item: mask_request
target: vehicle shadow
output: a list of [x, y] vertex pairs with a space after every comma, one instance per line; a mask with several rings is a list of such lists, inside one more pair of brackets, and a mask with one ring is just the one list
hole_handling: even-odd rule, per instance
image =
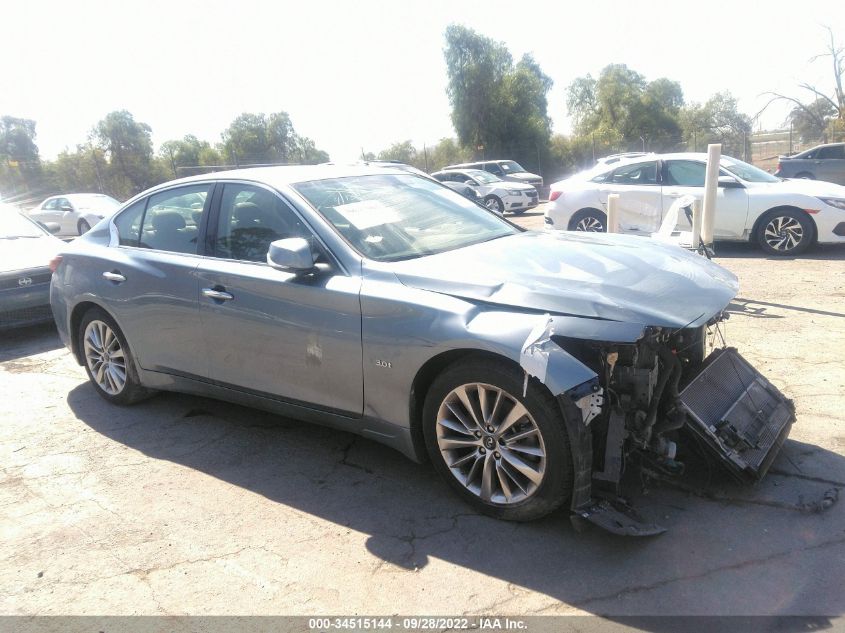
[[808, 260], [819, 261], [845, 261], [845, 247], [837, 244], [814, 245], [803, 254], [795, 256], [775, 256], [764, 253], [757, 245], [746, 242], [716, 242], [715, 247], [715, 259], [718, 263], [719, 258], [740, 259], [750, 258], [757, 259], [766, 259], [772, 261]]
[[0, 332], [0, 362], [15, 360], [24, 357], [58, 349], [63, 346], [58, 334], [54, 323], [50, 322]]
[[[614, 536], [596, 529], [577, 534], [563, 510], [534, 523], [508, 523], [479, 515], [460, 501], [428, 465], [415, 464], [384, 446], [353, 435], [214, 400], [166, 393], [129, 408], [119, 409], [99, 399], [85, 383], [70, 391], [67, 402], [78, 419], [100, 434], [158, 460], [167, 460], [202, 472], [324, 520], [367, 534], [366, 549], [382, 563], [375, 573], [413, 573], [437, 559], [507, 581], [517, 597], [520, 587], [543, 593], [571, 607], [608, 617], [641, 615], [809, 614], [845, 612], [845, 567], [831, 563], [829, 549], [845, 546], [843, 507], [837, 504], [823, 512], [811, 505], [845, 483], [845, 459], [832, 451], [789, 440], [765, 482], [749, 490], [709, 474], [706, 491], [693, 478], [674, 486], [660, 485], [636, 496], [638, 509], [670, 530], [662, 537], [635, 539]], [[780, 631], [825, 628], [827, 623], [800, 618]], [[642, 630], [679, 630], [677, 624], [649, 620]], [[508, 610], [478, 599], [475, 612]]]

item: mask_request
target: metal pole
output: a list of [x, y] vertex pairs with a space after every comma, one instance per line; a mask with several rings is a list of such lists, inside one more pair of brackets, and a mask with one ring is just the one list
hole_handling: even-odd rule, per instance
[[595, 164], [596, 160], [596, 154], [595, 141], [594, 134], [591, 134], [592, 144], [592, 151], [593, 161]]
[[793, 124], [794, 123], [790, 122], [789, 137], [789, 146], [788, 155], [791, 155], [793, 152]]
[[428, 174], [429, 169], [428, 165], [427, 148], [425, 142], [424, 144], [424, 154], [425, 170]]
[[618, 208], [620, 196], [619, 194], [609, 194], [607, 201], [607, 224], [606, 231], [609, 233], [614, 233], [618, 232]]
[[705, 181], [702, 222], [701, 235], [701, 239], [704, 246], [712, 246], [713, 242], [714, 227], [716, 210], [716, 200], [718, 189], [718, 178], [721, 154], [721, 144], [709, 144]]

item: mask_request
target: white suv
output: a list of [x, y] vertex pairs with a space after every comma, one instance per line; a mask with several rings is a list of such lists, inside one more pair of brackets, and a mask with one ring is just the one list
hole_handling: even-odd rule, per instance
[[508, 211], [518, 215], [538, 205], [538, 192], [532, 185], [516, 182], [506, 182], [488, 172], [474, 169], [446, 169], [430, 175], [442, 183], [453, 182], [467, 184], [475, 189], [486, 207], [501, 214]]
[[[830, 183], [806, 180], [782, 180], [746, 163], [724, 155], [721, 160], [714, 230], [714, 239], [728, 241], [756, 241], [768, 254], [797, 255], [814, 243], [845, 243], [845, 187]], [[584, 172], [552, 185], [545, 215], [546, 229], [605, 231], [607, 195], [611, 193], [620, 194], [619, 228], [622, 232], [649, 235], [657, 231], [665, 214], [677, 198], [686, 195], [702, 198], [707, 156], [700, 153], [678, 153], [674, 154], [654, 154], [628, 159]], [[681, 230], [689, 230], [689, 219], [682, 213], [677, 227]]]

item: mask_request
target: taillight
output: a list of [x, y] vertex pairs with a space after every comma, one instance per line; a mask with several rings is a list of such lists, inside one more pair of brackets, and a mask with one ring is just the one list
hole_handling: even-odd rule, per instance
[[62, 260], [62, 255], [57, 255], [50, 260], [49, 264], [49, 268], [51, 273], [55, 273]]
[[558, 199], [562, 194], [562, 192], [560, 191], [552, 191], [551, 190], [549, 199], [550, 201], [554, 201]]
[[780, 161], [777, 164], [776, 170], [774, 171], [779, 172], [780, 172], [782, 168], [782, 165]]

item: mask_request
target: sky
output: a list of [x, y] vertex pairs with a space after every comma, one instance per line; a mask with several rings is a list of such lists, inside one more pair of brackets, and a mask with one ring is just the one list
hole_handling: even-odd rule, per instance
[[[354, 160], [364, 151], [376, 152], [409, 138], [418, 149], [454, 135], [446, 91], [447, 77], [443, 53], [445, 28], [451, 23], [462, 24], [507, 45], [515, 60], [529, 51], [555, 84], [548, 97], [554, 132], [569, 133], [571, 124], [565, 109], [566, 86], [579, 75], [597, 75], [606, 64], [622, 62], [651, 80], [662, 76], [680, 82], [687, 102], [702, 102], [718, 91], [730, 90], [745, 113], [755, 115], [769, 99], [762, 94], [771, 90], [805, 98], [797, 84], [806, 81], [832, 93], [832, 72], [826, 59], [810, 61], [825, 50], [828, 25], [845, 46], [845, 0], [694, 2], [688, 0], [556, 2], [472, 0], [227, 1], [155, 0], [87, 1], [5, 0], [0, 16], [4, 25], [0, 48], [0, 114], [35, 119], [41, 158], [53, 158], [64, 149], [85, 143], [93, 125], [110, 111], [125, 109], [152, 128], [154, 144], [191, 134], [213, 143], [240, 112], [288, 112], [298, 133], [310, 137], [336, 161]], [[789, 106], [780, 103], [762, 114], [757, 127], [770, 129], [782, 126]]]

